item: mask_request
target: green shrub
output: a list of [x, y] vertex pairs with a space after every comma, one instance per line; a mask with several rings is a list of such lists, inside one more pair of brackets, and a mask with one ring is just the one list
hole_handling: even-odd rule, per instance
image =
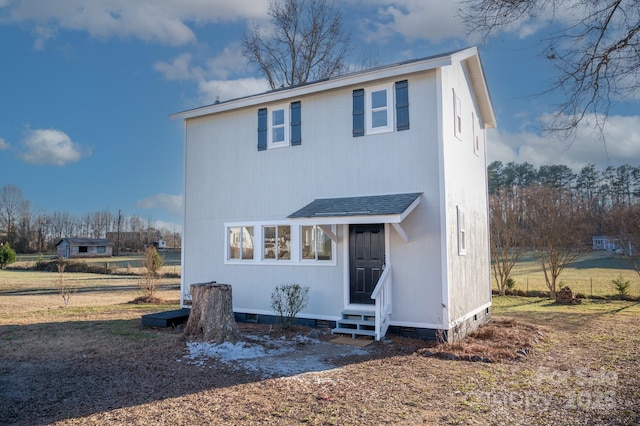
[[16, 258], [16, 252], [10, 246], [8, 241], [1, 246], [0, 251], [0, 269], [5, 269], [7, 265], [15, 262]]
[[271, 305], [273, 310], [278, 313], [283, 328], [287, 329], [292, 325], [298, 313], [307, 306], [309, 298], [309, 287], [302, 287], [297, 284], [293, 284], [289, 285], [284, 285], [276, 286], [271, 295]]
[[631, 284], [629, 280], [625, 280], [622, 276], [623, 275], [619, 275], [617, 278], [611, 281], [613, 284], [618, 294], [621, 298], [628, 296], [628, 293], [630, 285]]
[[513, 292], [516, 288], [516, 282], [514, 278], [512, 277], [508, 277], [505, 283], [506, 286], [508, 290]]

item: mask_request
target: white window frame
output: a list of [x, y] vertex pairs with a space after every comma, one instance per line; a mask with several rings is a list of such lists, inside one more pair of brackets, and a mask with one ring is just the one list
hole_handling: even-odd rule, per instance
[[[224, 240], [225, 247], [224, 252], [224, 264], [228, 265], [279, 266], [283, 265], [292, 266], [337, 266], [337, 244], [332, 240], [332, 260], [302, 260], [302, 238], [301, 234], [302, 230], [302, 226], [307, 226], [316, 225], [313, 223], [302, 223], [298, 221], [280, 220], [273, 221], [231, 222], [223, 223], [225, 235]], [[263, 233], [264, 228], [269, 226], [290, 226], [291, 237], [290, 244], [290, 250], [291, 258], [279, 260], [264, 258]], [[254, 248], [253, 259], [230, 259], [229, 256], [229, 228], [233, 227], [253, 227], [253, 242]], [[335, 225], [331, 225], [331, 230], [335, 233]]]
[[479, 142], [480, 135], [480, 131], [477, 118], [476, 117], [474, 112], [472, 112], [472, 118], [473, 140], [473, 150], [475, 155], [479, 157], [480, 149], [480, 140]]
[[466, 232], [465, 215], [465, 210], [461, 206], [457, 206], [457, 225], [458, 247], [458, 254], [462, 256], [466, 255], [466, 251], [468, 243], [468, 236]]
[[[290, 108], [287, 104], [283, 104], [267, 108], [267, 148], [270, 149], [284, 147], [288, 147], [290, 144]], [[274, 127], [273, 120], [273, 113], [280, 110], [284, 110], [284, 122], [282, 125], [284, 129], [284, 141], [280, 141], [276, 142], [273, 141], [273, 131]]]
[[454, 134], [457, 138], [461, 140], [462, 136], [462, 112], [461, 101], [453, 88], [453, 100], [454, 106], [453, 104], [454, 114]]
[[[256, 229], [253, 224], [229, 224], [225, 226], [225, 248], [224, 252], [225, 258], [225, 263], [239, 263], [243, 264], [255, 262], [256, 260], [256, 255], [255, 251], [256, 243], [256, 238], [255, 234]], [[249, 228], [253, 227], [253, 257], [246, 259], [242, 257], [242, 242], [244, 233], [243, 228]], [[229, 228], [237, 228], [240, 228], [240, 258], [231, 258], [230, 248], [231, 246], [230, 235]]]
[[[394, 128], [394, 86], [393, 82], [388, 84], [381, 85], [365, 88], [365, 122], [366, 134], [370, 135], [373, 134], [392, 132]], [[383, 110], [379, 108], [376, 109], [372, 108], [372, 93], [384, 90], [386, 90], [386, 99], [387, 103], [386, 107], [387, 117], [387, 126], [373, 127], [372, 118], [373, 112]]]
[[[299, 232], [300, 236], [299, 240], [299, 258], [302, 263], [318, 263], [322, 264], [329, 263], [335, 264], [336, 250], [336, 246], [335, 242], [331, 239], [331, 259], [318, 259], [318, 255], [317, 250], [314, 250], [315, 255], [315, 259], [303, 259], [302, 251], [303, 247], [303, 240], [304, 236], [303, 231], [303, 227], [307, 226], [313, 228], [314, 237], [312, 238], [315, 244], [315, 236], [317, 231], [322, 229], [317, 225], [310, 224], [299, 226]], [[335, 225], [331, 225], [331, 232], [336, 233], [335, 229]]]
[[[278, 263], [289, 262], [293, 260], [293, 251], [295, 245], [293, 239], [294, 236], [293, 231], [294, 227], [288, 223], [280, 224], [265, 224], [261, 226], [262, 241], [261, 252], [261, 259], [266, 262], [276, 262]], [[278, 255], [279, 241], [279, 227], [283, 227], [288, 225], [289, 229], [289, 259], [281, 258]], [[265, 257], [264, 242], [265, 228], [269, 227], [275, 228], [275, 237], [276, 241], [274, 246], [275, 250], [274, 258], [269, 258]]]

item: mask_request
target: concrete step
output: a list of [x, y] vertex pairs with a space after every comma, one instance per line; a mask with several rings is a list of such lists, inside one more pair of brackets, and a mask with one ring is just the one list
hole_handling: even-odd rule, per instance
[[342, 325], [354, 325], [359, 327], [362, 326], [371, 327], [375, 327], [375, 320], [352, 319], [348, 319], [344, 318], [345, 319], [338, 320], [336, 321], [338, 328]]
[[375, 337], [375, 330], [364, 330], [362, 329], [350, 328], [337, 327], [331, 330], [333, 334], [341, 334], [350, 335], [354, 338], [357, 336], [366, 336]]

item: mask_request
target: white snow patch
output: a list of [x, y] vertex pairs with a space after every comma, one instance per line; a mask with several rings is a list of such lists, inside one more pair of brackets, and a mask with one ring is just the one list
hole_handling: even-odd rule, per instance
[[[239, 370], [243, 370], [260, 374], [263, 378], [289, 376], [305, 373], [327, 371], [337, 367], [330, 362], [330, 358], [355, 355], [365, 356], [369, 351], [364, 348], [333, 344], [302, 336], [297, 336], [290, 341], [283, 337], [278, 339], [266, 337], [252, 337], [256, 343], [246, 342], [231, 343], [227, 342], [218, 345], [207, 342], [187, 342], [187, 352], [184, 356], [188, 364], [206, 367], [208, 361], [219, 362]], [[215, 368], [210, 362], [210, 367]]]

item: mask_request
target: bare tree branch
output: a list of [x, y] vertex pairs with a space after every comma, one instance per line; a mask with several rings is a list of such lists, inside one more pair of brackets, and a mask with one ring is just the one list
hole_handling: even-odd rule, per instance
[[303, 84], [308, 81], [326, 78], [342, 73], [346, 68], [346, 58], [350, 50], [350, 36], [345, 30], [340, 12], [326, 0], [271, 0], [269, 11], [274, 27], [273, 34], [265, 34], [264, 30], [255, 25], [245, 36], [243, 42], [243, 53], [251, 63], [255, 64], [262, 70], [272, 89]]
[[542, 53], [551, 61], [557, 72], [557, 78], [544, 93], [559, 92], [565, 96], [550, 122], [545, 125], [545, 130], [568, 137], [575, 135], [578, 125], [588, 118], [594, 117], [593, 126], [601, 132], [611, 111], [612, 105], [615, 101], [640, 98], [640, 3], [636, 0], [463, 0], [460, 15], [471, 32], [479, 34], [486, 40], [490, 36], [543, 18], [553, 21], [558, 10], [570, 11], [576, 22], [565, 24], [564, 28], [543, 40], [547, 46]]

